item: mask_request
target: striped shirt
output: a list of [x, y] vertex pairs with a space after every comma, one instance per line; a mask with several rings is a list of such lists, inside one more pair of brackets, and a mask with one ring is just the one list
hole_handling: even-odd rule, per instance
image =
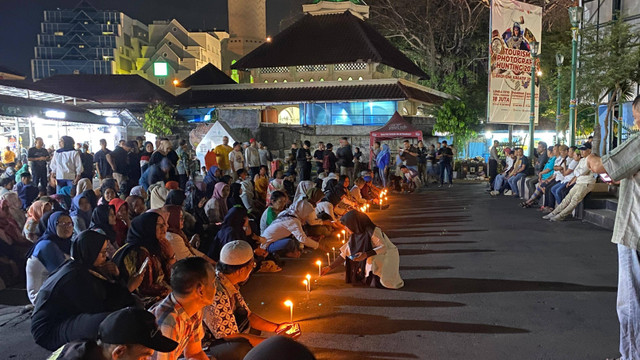
[[178, 303], [172, 292], [163, 300], [152, 307], [149, 311], [155, 315], [158, 326], [163, 335], [177, 342], [178, 346], [173, 352], [165, 353], [155, 352], [151, 359], [158, 360], [177, 360], [183, 353], [188, 344], [199, 342], [204, 338], [204, 330], [202, 324], [203, 319], [202, 310], [192, 317], [189, 317], [182, 306]]

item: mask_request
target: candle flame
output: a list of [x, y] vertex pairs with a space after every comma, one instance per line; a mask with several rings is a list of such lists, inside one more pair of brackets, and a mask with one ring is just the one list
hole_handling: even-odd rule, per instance
[[289, 307], [293, 307], [293, 304], [291, 300], [286, 300], [284, 303], [285, 306]]
[[312, 275], [308, 274], [306, 276], [306, 280], [310, 280], [311, 276]]
[[316, 263], [317, 266], [321, 266], [322, 263], [321, 260], [317, 260]]
[[304, 279], [302, 283], [305, 285], [309, 284], [308, 283], [308, 280], [306, 279]]

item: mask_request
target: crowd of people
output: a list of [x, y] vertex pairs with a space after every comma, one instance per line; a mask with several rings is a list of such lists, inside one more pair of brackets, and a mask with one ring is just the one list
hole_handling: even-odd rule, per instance
[[[597, 174], [591, 171], [587, 164], [587, 159], [591, 154], [593, 136], [579, 146], [570, 146], [559, 144], [549, 146], [544, 142], [539, 142], [535, 150], [533, 162], [524, 154], [522, 148], [504, 148], [502, 152], [505, 157], [502, 161], [498, 154], [499, 144], [496, 140], [490, 150], [490, 187], [489, 191], [492, 196], [504, 195], [522, 199], [520, 206], [526, 208], [538, 208], [543, 214], [542, 218], [551, 221], [561, 221], [568, 217], [589, 193], [594, 189], [597, 178]], [[502, 171], [498, 173], [498, 162], [502, 162]]]
[[[324, 254], [336, 245], [340, 248], [335, 261], [321, 269], [323, 276], [344, 263], [347, 282], [353, 285], [397, 289], [405, 285], [399, 274], [399, 251], [382, 230], [373, 223], [365, 211], [372, 205], [380, 205], [387, 192], [383, 185], [398, 181], [398, 191], [413, 191], [414, 178], [419, 178], [419, 163], [426, 174], [426, 163], [420, 162], [430, 154], [421, 142], [416, 149], [407, 142], [400, 152], [397, 181], [389, 171], [389, 146], [376, 144], [376, 173], [361, 161], [363, 153], [343, 139], [334, 155], [331, 144], [320, 144], [312, 155], [309, 140], [292, 149], [286, 162], [278, 161], [261, 143], [253, 139], [246, 144], [230, 144], [228, 138], [206, 155], [201, 169], [186, 141], [179, 141], [175, 151], [171, 140], [162, 137], [154, 144], [140, 139], [120, 142], [112, 151], [103, 139], [100, 150], [91, 155], [86, 145], [76, 144], [73, 138], [63, 135], [56, 150], [46, 149], [40, 137], [28, 151], [25, 165], [12, 158], [0, 176], [0, 251], [19, 268], [1, 269], [5, 281], [23, 278], [33, 307], [31, 330], [35, 343], [53, 352], [52, 359], [119, 359], [153, 355], [153, 359], [176, 359], [181, 356], [191, 359], [259, 359], [264, 353], [278, 349], [293, 358], [313, 358], [306, 348], [279, 336], [266, 340], [266, 333], [289, 336], [296, 324], [272, 322], [251, 311], [241, 295], [240, 288], [255, 272], [280, 272], [286, 261], [318, 249]], [[337, 233], [347, 233], [344, 244], [333, 244]], [[132, 324], [127, 332], [117, 333], [117, 327]], [[448, 158], [448, 150], [432, 156]], [[145, 329], [139, 335], [131, 329]]]

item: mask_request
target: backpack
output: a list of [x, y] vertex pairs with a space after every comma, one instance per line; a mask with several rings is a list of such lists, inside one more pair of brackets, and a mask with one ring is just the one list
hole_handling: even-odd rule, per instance
[[330, 171], [331, 171], [330, 166], [331, 166], [330, 159], [328, 154], [325, 154], [323, 157], [323, 169]]

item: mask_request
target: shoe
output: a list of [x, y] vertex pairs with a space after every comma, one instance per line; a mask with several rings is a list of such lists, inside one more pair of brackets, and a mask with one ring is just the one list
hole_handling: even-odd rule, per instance
[[504, 193], [505, 196], [511, 196], [513, 194], [511, 190], [506, 190]]
[[546, 215], [545, 215], [542, 217], [543, 219], [548, 220], [552, 217], [554, 216], [550, 213]]
[[494, 190], [495, 191], [491, 191], [490, 194], [491, 196], [495, 196], [499, 195], [499, 192]]
[[562, 221], [558, 218], [560, 217], [555, 216], [551, 216], [549, 219], [549, 221], [553, 222]]

